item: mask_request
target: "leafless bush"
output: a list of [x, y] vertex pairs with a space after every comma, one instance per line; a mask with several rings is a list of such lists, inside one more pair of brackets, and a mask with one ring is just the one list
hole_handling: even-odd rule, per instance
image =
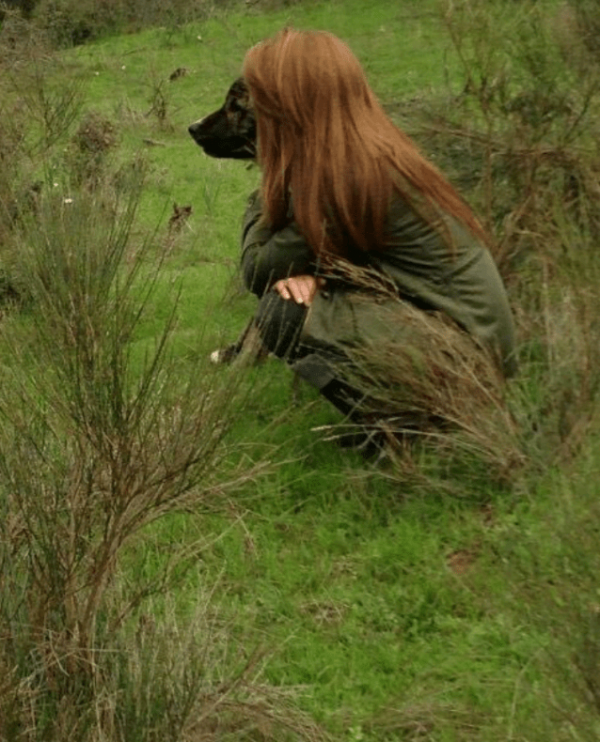
[[107, 160], [118, 140], [114, 124], [98, 114], [88, 113], [71, 136], [81, 103], [77, 88], [59, 82], [53, 57], [32, 50], [31, 57], [5, 57], [1, 78], [0, 172], [2, 267], [28, 291], [26, 311], [3, 316], [0, 407], [0, 739], [12, 740], [189, 739], [317, 740], [325, 738], [315, 724], [293, 710], [293, 703], [260, 681], [260, 659], [231, 645], [212, 607], [200, 605], [195, 624], [165, 613], [159, 630], [145, 609], [149, 596], [169, 592], [173, 563], [190, 563], [190, 556], [180, 549], [149, 579], [133, 580], [121, 569], [123, 558], [144, 541], [145, 530], [164, 515], [222, 507], [231, 492], [268, 467], [227, 444], [228, 422], [241, 403], [238, 373], [216, 374], [211, 365], [179, 360], [169, 346], [177, 311], [177, 288], [161, 331], [150, 330], [152, 298], [164, 255], [140, 234], [135, 215], [144, 182], [139, 160], [114, 172]]
[[[506, 398], [529, 475], [521, 483], [532, 496], [528, 529], [520, 521], [500, 539], [498, 564], [506, 566], [505, 583], [512, 597], [515, 622], [539, 637], [539, 650], [523, 669], [522, 684], [515, 691], [509, 726], [497, 735], [498, 739], [596, 740], [600, 729], [600, 624], [598, 606], [598, 466], [594, 442], [597, 431], [600, 384], [600, 302], [598, 298], [600, 218], [598, 111], [600, 107], [600, 68], [595, 50], [600, 4], [583, 0], [556, 5], [537, 2], [458, 2], [442, 3], [452, 48], [450, 67], [458, 63], [460, 81], [446, 98], [393, 106], [392, 113], [414, 123], [418, 114], [421, 124], [413, 131], [482, 214], [497, 240], [496, 256], [508, 286], [518, 328], [520, 373], [509, 385]], [[434, 718], [417, 707], [418, 733], [425, 738], [434, 735]], [[413, 728], [401, 726], [415, 719], [403, 709], [391, 719], [408, 739]], [[535, 682], [526, 687], [535, 699], [525, 709], [519, 694], [531, 669]], [[465, 738], [482, 738], [477, 726], [464, 734]], [[502, 595], [498, 607], [505, 612], [507, 595]], [[419, 459], [415, 462], [415, 475], [422, 471]], [[537, 495], [544, 501], [536, 512]]]
[[427, 120], [420, 135], [454, 176], [468, 188], [471, 200], [484, 218], [489, 229], [497, 235], [496, 258], [505, 277], [509, 275], [520, 258], [533, 248], [547, 251], [556, 245], [539, 229], [557, 216], [556, 203], [561, 201], [564, 218], [580, 224], [594, 240], [600, 236], [600, 190], [597, 185], [600, 161], [597, 145], [596, 112], [600, 103], [600, 66], [588, 58], [583, 68], [574, 45], [584, 46], [582, 37], [575, 37], [566, 60], [564, 45], [557, 39], [554, 22], [546, 7], [536, 2], [500, 3], [489, 0], [481, 4], [463, 0], [445, 5], [444, 21], [461, 70], [462, 89], [454, 92], [451, 106], [445, 101], [443, 111], [433, 103], [426, 111]]
[[149, 99], [150, 107], [146, 114], [147, 117], [155, 117], [159, 127], [162, 130], [172, 130], [172, 125], [169, 119], [170, 97], [171, 92], [169, 89], [168, 80], [155, 77], [149, 84], [150, 92]]
[[143, 538], [144, 529], [166, 514], [221, 506], [229, 493], [255, 477], [267, 464], [244, 459], [226, 445], [228, 411], [240, 404], [235, 373], [219, 376], [206, 367], [185, 368], [171, 352], [169, 342], [176, 319], [176, 297], [161, 334], [151, 343], [142, 341], [145, 318], [161, 263], [148, 244], [133, 240], [133, 229], [141, 185], [133, 176], [123, 184], [113, 212], [98, 207], [99, 193], [83, 189], [62, 193], [58, 187], [42, 195], [35, 219], [25, 220], [18, 231], [20, 271], [30, 287], [32, 299], [27, 318], [16, 316], [5, 319], [0, 412], [0, 661], [3, 682], [0, 703], [0, 736], [3, 740], [130, 739], [133, 733], [138, 739], [157, 740], [158, 728], [168, 739], [220, 739], [233, 730], [239, 739], [318, 739], [317, 726], [281, 710], [281, 702], [256, 680], [256, 663], [250, 659], [222, 677], [209, 662], [214, 636], [197, 636], [192, 626], [184, 639], [182, 624], [167, 620], [163, 631], [139, 627], [137, 645], [132, 617], [147, 595], [161, 589], [160, 573], [150, 582], [134, 583], [123, 597], [122, 553]]
[[3, 104], [13, 116], [4, 125], [13, 139], [19, 146], [18, 152], [30, 160], [39, 160], [49, 149], [66, 136], [80, 113], [83, 98], [81, 83], [71, 78], [65, 80], [61, 73], [61, 63], [57, 57], [46, 53], [42, 48], [32, 49], [29, 57], [22, 57], [15, 61], [5, 62], [3, 69], [3, 91], [5, 95]]

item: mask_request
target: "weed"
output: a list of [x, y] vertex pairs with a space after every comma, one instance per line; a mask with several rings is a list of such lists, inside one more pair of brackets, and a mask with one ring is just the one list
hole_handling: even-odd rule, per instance
[[152, 116], [156, 118], [158, 125], [161, 130], [172, 130], [172, 125], [169, 121], [169, 103], [168, 80], [160, 79], [153, 81], [150, 85], [151, 89], [150, 100], [150, 108], [146, 113], [146, 117]]

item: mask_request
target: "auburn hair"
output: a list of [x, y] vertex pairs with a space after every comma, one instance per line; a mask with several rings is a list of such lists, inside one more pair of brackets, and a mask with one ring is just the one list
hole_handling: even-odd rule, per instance
[[385, 248], [384, 225], [393, 192], [397, 192], [420, 214], [450, 240], [440, 212], [453, 216], [484, 241], [488, 239], [472, 211], [446, 179], [418, 150], [414, 142], [389, 119], [370, 87], [360, 63], [346, 44], [330, 33], [321, 31], [301, 31], [285, 28], [275, 36], [256, 45], [247, 52], [243, 66], [243, 74], [250, 91], [257, 118], [258, 159], [262, 169], [262, 195], [267, 217], [273, 228], [282, 228], [288, 220], [291, 194], [294, 219], [316, 254], [347, 256], [351, 246], [363, 251]]

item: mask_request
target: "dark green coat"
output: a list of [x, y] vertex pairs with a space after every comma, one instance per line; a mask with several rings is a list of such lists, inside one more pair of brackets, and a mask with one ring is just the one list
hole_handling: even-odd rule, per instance
[[[358, 259], [392, 279], [402, 297], [424, 309], [443, 311], [476, 338], [495, 352], [501, 360], [505, 376], [515, 373], [513, 321], [505, 289], [491, 254], [468, 230], [450, 216], [445, 216], [445, 225], [451, 236], [454, 249], [450, 251], [439, 230], [434, 228], [399, 196], [394, 196], [387, 219], [385, 249], [361, 255]], [[261, 224], [262, 208], [260, 196], [256, 192], [251, 195], [243, 221], [242, 238], [242, 271], [245, 285], [259, 297], [278, 280], [295, 275], [319, 273], [316, 257], [293, 220], [284, 228], [276, 232]], [[354, 300], [353, 292], [333, 282], [315, 296], [302, 332], [304, 342], [320, 345], [354, 342], [373, 333], [376, 322], [367, 302]], [[320, 388], [330, 380], [331, 375], [313, 368], [309, 360], [299, 372]], [[389, 327], [388, 337], [396, 336], [403, 329]]]

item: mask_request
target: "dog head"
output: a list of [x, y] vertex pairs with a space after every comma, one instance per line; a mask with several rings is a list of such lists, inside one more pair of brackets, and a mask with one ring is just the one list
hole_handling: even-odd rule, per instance
[[238, 78], [232, 85], [227, 94], [224, 105], [219, 109], [189, 126], [188, 130], [191, 136], [207, 155], [217, 158], [223, 158], [249, 160], [256, 159], [256, 122], [247, 86], [243, 78]]

